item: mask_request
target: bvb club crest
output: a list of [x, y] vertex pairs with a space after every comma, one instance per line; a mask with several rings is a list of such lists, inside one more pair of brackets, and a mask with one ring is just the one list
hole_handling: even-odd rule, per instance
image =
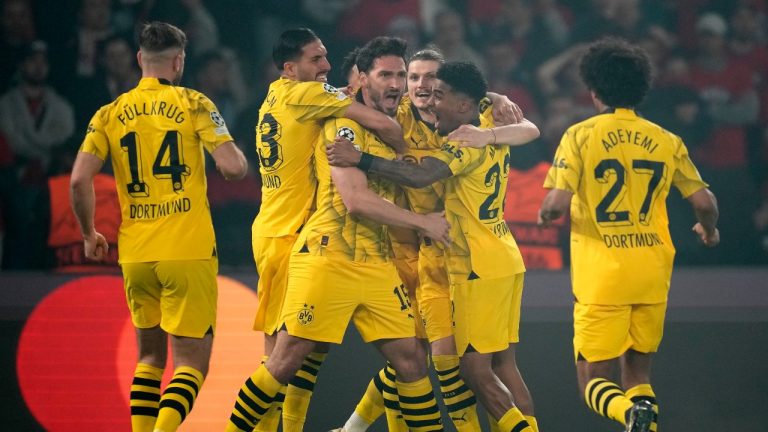
[[298, 312], [297, 319], [302, 325], [308, 325], [312, 323], [314, 319], [314, 305], [310, 305], [304, 304], [302, 309]]

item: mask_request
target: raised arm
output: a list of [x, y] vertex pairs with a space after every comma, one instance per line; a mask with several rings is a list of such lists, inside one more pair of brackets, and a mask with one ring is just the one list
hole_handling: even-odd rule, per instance
[[492, 102], [492, 115], [495, 124], [500, 125], [516, 124], [524, 120], [523, 112], [517, 104], [513, 102], [505, 95], [499, 94], [492, 92], [487, 92], [486, 97]]
[[94, 178], [103, 165], [103, 161], [95, 155], [84, 152], [79, 152], [76, 158], [70, 180], [70, 198], [73, 211], [80, 226], [84, 241], [84, 254], [87, 259], [99, 261], [107, 256], [108, 244], [104, 236], [96, 231], [94, 220], [96, 201], [94, 187]]
[[538, 218], [538, 225], [545, 227], [549, 226], [551, 222], [562, 217], [565, 213], [569, 211], [571, 199], [573, 195], [572, 192], [560, 189], [551, 189], [545, 197], [540, 208]]
[[519, 123], [485, 129], [482, 129], [475, 126], [466, 124], [461, 126], [448, 135], [449, 141], [457, 141], [460, 147], [466, 147], [481, 148], [487, 145], [505, 145], [516, 146], [526, 144], [540, 136], [539, 129], [533, 123], [526, 119], [522, 119]]
[[400, 160], [390, 160], [359, 151], [346, 139], [337, 138], [334, 144], [326, 144], [326, 152], [330, 165], [337, 167], [356, 167], [365, 172], [370, 173], [404, 186], [416, 188], [426, 187], [436, 181], [452, 176], [450, 169], [443, 161], [430, 157], [423, 158], [421, 163], [417, 164]]
[[699, 237], [705, 246], [709, 247], [713, 247], [719, 244], [720, 238], [719, 231], [716, 226], [719, 216], [719, 212], [716, 199], [713, 193], [708, 188], [703, 188], [690, 195], [687, 199], [692, 206], [698, 222], [694, 225], [692, 229]]
[[346, 112], [345, 117], [355, 121], [364, 127], [374, 132], [383, 141], [392, 148], [399, 154], [405, 154], [408, 148], [403, 136], [403, 132], [401, 127], [396, 120], [379, 111], [373, 109], [355, 101], [349, 107]]
[[233, 141], [228, 141], [215, 149], [211, 154], [219, 171], [226, 180], [236, 180], [241, 179], [246, 175], [248, 167], [247, 161], [243, 153]]
[[447, 245], [451, 242], [448, 234], [450, 226], [445, 219], [444, 212], [421, 215], [408, 211], [381, 197], [368, 188], [366, 175], [361, 171], [355, 168], [331, 167], [331, 176], [349, 213], [355, 216], [362, 217], [386, 225], [416, 230], [423, 235]]

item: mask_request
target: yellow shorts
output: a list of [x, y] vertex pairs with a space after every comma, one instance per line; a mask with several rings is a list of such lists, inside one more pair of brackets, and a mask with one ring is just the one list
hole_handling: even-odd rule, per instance
[[470, 344], [478, 353], [491, 353], [503, 351], [511, 344], [519, 342], [519, 328], [521, 303], [523, 287], [524, 273], [490, 280], [476, 279], [452, 285], [452, 296], [454, 305], [455, 333], [457, 351], [460, 356], [464, 354]]
[[127, 300], [133, 323], [136, 328], [151, 328], [159, 325], [167, 333], [177, 336], [201, 338], [208, 332], [215, 330], [217, 309], [217, 286], [216, 275], [218, 271], [218, 259], [214, 257], [207, 260], [164, 261], [140, 263], [122, 263], [122, 269]]
[[426, 339], [427, 335], [425, 328], [425, 324], [416, 295], [419, 284], [418, 265], [418, 257], [404, 259], [393, 259], [393, 262], [401, 279], [406, 287], [411, 304], [411, 307], [414, 318], [416, 337], [420, 339]]
[[253, 326], [253, 330], [262, 331], [268, 335], [274, 334], [281, 326], [281, 310], [287, 283], [287, 271], [291, 251], [297, 235], [277, 237], [254, 237], [252, 242], [254, 259], [259, 277], [257, 288], [257, 294], [259, 301]]
[[418, 268], [420, 284], [416, 295], [428, 339], [432, 342], [454, 335], [454, 326], [452, 308], [450, 296], [450, 284], [444, 257], [440, 255], [435, 256], [426, 254], [420, 254]]
[[641, 353], [649, 353], [656, 352], [663, 336], [663, 329], [667, 303], [663, 303], [644, 305], [608, 305], [582, 304], [575, 302], [574, 307], [574, 355], [577, 361], [580, 353], [588, 362], [594, 362], [618, 358], [630, 348]]
[[389, 262], [374, 264], [362, 263], [304, 254], [293, 254], [290, 259], [288, 285], [283, 310], [282, 319], [290, 335], [321, 342], [341, 343], [349, 321], [353, 320], [364, 341], [369, 342], [380, 339], [415, 337], [415, 325], [407, 290], [401, 281], [393, 264]]

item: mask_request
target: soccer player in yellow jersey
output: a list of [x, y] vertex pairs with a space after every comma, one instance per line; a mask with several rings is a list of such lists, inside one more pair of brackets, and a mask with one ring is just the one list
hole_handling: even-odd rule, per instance
[[[173, 432], [189, 413], [207, 374], [216, 320], [217, 293], [216, 276], [218, 266], [213, 228], [207, 199], [204, 150], [211, 154], [220, 172], [228, 179], [242, 179], [247, 169], [247, 161], [236, 146], [215, 106], [204, 94], [178, 86], [184, 67], [186, 35], [171, 24], [154, 22], [144, 26], [140, 34], [138, 60], [142, 70], [142, 78], [138, 86], [100, 109], [92, 118], [76, 160], [71, 178], [71, 201], [83, 233], [86, 258], [99, 260], [106, 255], [107, 244], [94, 225], [95, 204], [93, 181], [107, 157], [111, 157], [122, 213], [118, 245], [127, 298], [138, 341], [138, 362], [131, 388], [130, 405], [133, 431]], [[175, 371], [161, 398], [160, 382], [166, 362], [169, 333]]]
[[[386, 225], [408, 227], [442, 242], [448, 242], [448, 225], [441, 214], [417, 215], [392, 204], [394, 185], [383, 180], [368, 180], [358, 169], [330, 167], [325, 156], [326, 143], [333, 142], [337, 136], [346, 137], [365, 150], [392, 158], [396, 154], [374, 135], [352, 120], [330, 119], [325, 122], [322, 135], [315, 147], [315, 169], [318, 180], [316, 209], [302, 230], [291, 253], [288, 275], [288, 287], [282, 313], [285, 330], [280, 331], [271, 357], [246, 382], [238, 395], [227, 431], [251, 431], [270, 407], [280, 387], [291, 379], [301, 366], [302, 360], [319, 342], [340, 343], [350, 318], [354, 321], [365, 341], [372, 342], [397, 369], [397, 392], [408, 401], [403, 407], [404, 418], [413, 431], [442, 430], [439, 413], [426, 372], [426, 360], [419, 352], [408, 297], [389, 255]], [[361, 88], [359, 96], [364, 103], [393, 116], [403, 93], [405, 74], [405, 43], [395, 38], [376, 38], [360, 51]]]
[[[357, 155], [357, 166], [366, 171], [410, 187], [425, 187], [441, 179], [448, 179], [445, 184], [445, 211], [451, 226], [452, 244], [447, 250], [447, 262], [454, 308], [456, 349], [461, 356], [462, 375], [502, 430], [534, 431], [524, 413], [534, 422], [531, 397], [517, 369], [514, 354], [518, 336], [519, 314], [524, 266], [518, 249], [504, 221], [501, 206], [504, 199], [506, 178], [509, 168], [509, 147], [493, 144], [480, 149], [468, 148], [460, 149], [457, 143], [444, 142], [441, 151], [421, 158], [419, 164], [390, 160], [364, 153]], [[479, 103], [485, 95], [486, 83], [476, 66], [462, 62], [444, 64], [438, 71], [430, 102], [435, 113], [437, 131], [443, 137], [466, 122], [482, 126], [485, 135], [494, 136], [489, 124], [482, 124], [479, 114]], [[525, 121], [500, 131], [500, 143], [519, 145], [538, 137], [538, 129], [529, 122]], [[355, 158], [331, 152], [332, 163], [345, 165], [356, 162]]]
[[[545, 198], [540, 209], [540, 223], [546, 225], [571, 209], [571, 270], [574, 298], [574, 353], [580, 393], [587, 405], [599, 414], [625, 424], [627, 431], [655, 431], [658, 409], [650, 382], [651, 358], [661, 341], [673, 260], [675, 252], [668, 229], [666, 198], [673, 184], [692, 205], [698, 221], [693, 228], [706, 246], [716, 246], [719, 241], [717, 204], [714, 197], [700, 177], [679, 137], [639, 116], [634, 109], [643, 99], [651, 83], [651, 67], [647, 54], [641, 49], [618, 39], [605, 39], [590, 46], [580, 63], [580, 76], [590, 90], [598, 115], [572, 126], [565, 132], [544, 185], [551, 190]], [[617, 363], [621, 373], [621, 385], [613, 383]]]
[[[291, 248], [301, 228], [306, 222], [313, 208], [317, 182], [312, 168], [313, 146], [321, 132], [321, 121], [327, 118], [349, 118], [374, 131], [401, 153], [405, 147], [400, 126], [390, 117], [351, 99], [326, 82], [330, 67], [326, 49], [315, 33], [305, 28], [284, 31], [273, 46], [273, 61], [282, 76], [270, 84], [268, 94], [260, 110], [257, 132], [256, 148], [259, 159], [262, 184], [262, 201], [259, 213], [253, 222], [252, 239], [254, 258], [259, 276], [257, 291], [259, 304], [254, 323], [254, 329], [265, 333], [265, 361], [273, 350], [277, 330], [281, 326], [280, 313], [286, 287], [288, 259]], [[287, 389], [282, 390], [278, 399], [286, 398], [282, 406], [283, 431], [290, 432], [302, 430], [317, 371], [325, 358], [327, 346], [321, 345], [308, 358], [304, 366], [316, 373], [298, 377]], [[258, 432], [276, 431], [280, 418], [280, 408], [277, 403], [258, 428]]]

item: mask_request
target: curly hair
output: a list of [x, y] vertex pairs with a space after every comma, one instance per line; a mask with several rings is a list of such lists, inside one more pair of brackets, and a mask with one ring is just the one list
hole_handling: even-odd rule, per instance
[[396, 37], [378, 36], [367, 43], [359, 50], [356, 62], [358, 69], [361, 73], [368, 73], [373, 67], [374, 61], [379, 58], [386, 56], [394, 56], [401, 57], [407, 65], [406, 57], [407, 45], [405, 40]]
[[487, 90], [487, 82], [476, 65], [471, 62], [459, 61], [447, 62], [438, 69], [437, 78], [450, 86], [456, 92], [462, 93], [478, 103], [486, 96]]
[[579, 66], [581, 78], [588, 88], [605, 104], [612, 107], [634, 107], [640, 104], [649, 90], [652, 78], [652, 67], [647, 53], [640, 47], [633, 45], [622, 39], [612, 37], [602, 39], [591, 44], [582, 58]]

